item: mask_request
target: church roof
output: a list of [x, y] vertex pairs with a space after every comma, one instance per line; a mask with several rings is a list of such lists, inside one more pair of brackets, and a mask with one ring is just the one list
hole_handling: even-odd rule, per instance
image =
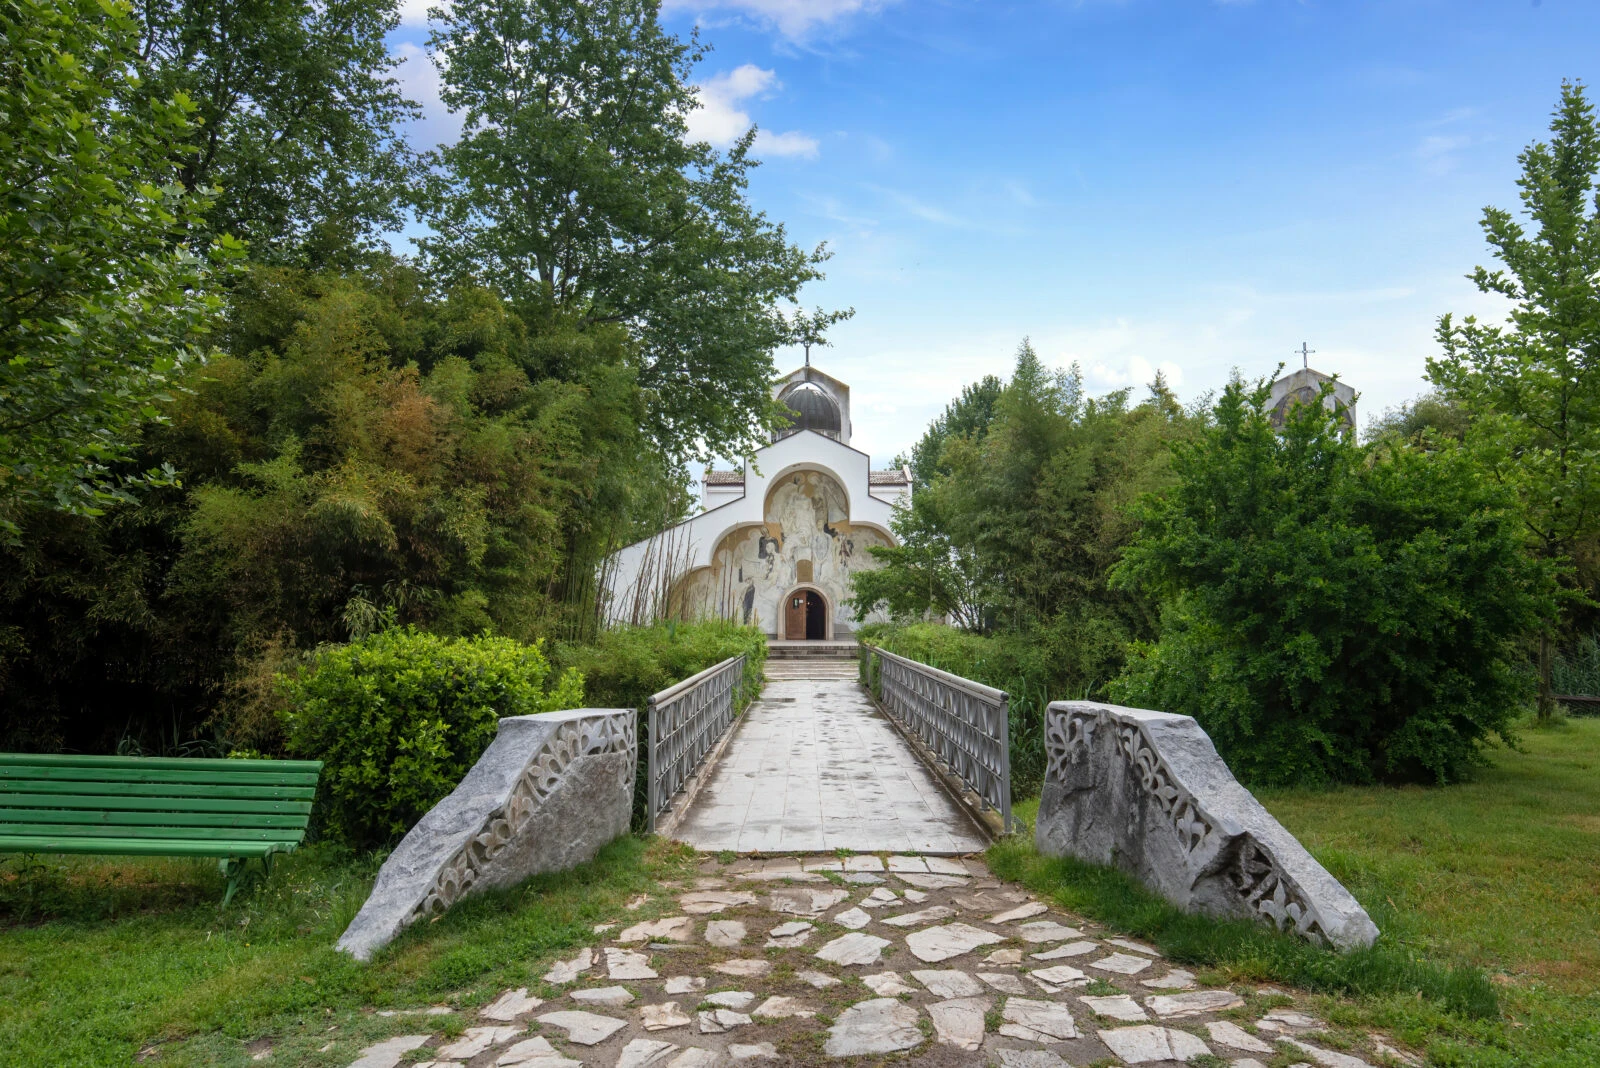
[[904, 468], [870, 471], [869, 476], [869, 485], [900, 485], [909, 484], [910, 478]]
[[791, 424], [779, 431], [778, 437], [785, 437], [803, 430], [811, 430], [834, 436], [839, 434], [842, 426], [839, 409], [821, 388], [809, 382], [803, 382], [786, 390], [779, 398], [791, 411]]
[[735, 471], [705, 471], [704, 480], [707, 485], [743, 485], [745, 481], [745, 474], [742, 469]]

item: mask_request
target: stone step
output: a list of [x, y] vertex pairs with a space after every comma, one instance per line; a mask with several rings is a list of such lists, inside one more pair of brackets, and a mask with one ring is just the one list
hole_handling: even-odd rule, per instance
[[859, 645], [853, 641], [768, 641], [768, 660], [812, 659], [855, 660], [859, 657]]

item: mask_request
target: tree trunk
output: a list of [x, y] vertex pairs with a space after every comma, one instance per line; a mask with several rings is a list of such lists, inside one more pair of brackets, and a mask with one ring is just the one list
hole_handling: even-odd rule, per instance
[[1539, 640], [1538, 662], [1539, 682], [1537, 717], [1540, 722], [1548, 722], [1555, 718], [1556, 706], [1552, 686], [1553, 653], [1548, 633], [1541, 633]]

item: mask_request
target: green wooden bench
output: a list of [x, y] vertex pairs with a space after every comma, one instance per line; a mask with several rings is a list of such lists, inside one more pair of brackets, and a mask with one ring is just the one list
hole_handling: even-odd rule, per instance
[[0, 852], [23, 853], [215, 857], [228, 881], [224, 907], [232, 898], [251, 859], [258, 859], [269, 874], [273, 854], [292, 851], [303, 841], [322, 764], [316, 761], [297, 761], [0, 754]]

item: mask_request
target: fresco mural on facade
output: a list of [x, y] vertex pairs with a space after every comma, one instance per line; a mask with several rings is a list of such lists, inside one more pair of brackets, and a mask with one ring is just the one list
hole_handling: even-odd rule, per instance
[[892, 544], [878, 529], [850, 523], [848, 499], [840, 483], [823, 471], [803, 470], [784, 477], [769, 493], [764, 510], [764, 523], [734, 531], [719, 541], [710, 566], [696, 569], [684, 577], [674, 594], [674, 613], [684, 618], [729, 617], [776, 634], [780, 625], [780, 601], [789, 590], [800, 584], [812, 585], [824, 593], [834, 613], [836, 634], [842, 634], [857, 622], [843, 603], [851, 596], [850, 574], [880, 565], [867, 549]]

